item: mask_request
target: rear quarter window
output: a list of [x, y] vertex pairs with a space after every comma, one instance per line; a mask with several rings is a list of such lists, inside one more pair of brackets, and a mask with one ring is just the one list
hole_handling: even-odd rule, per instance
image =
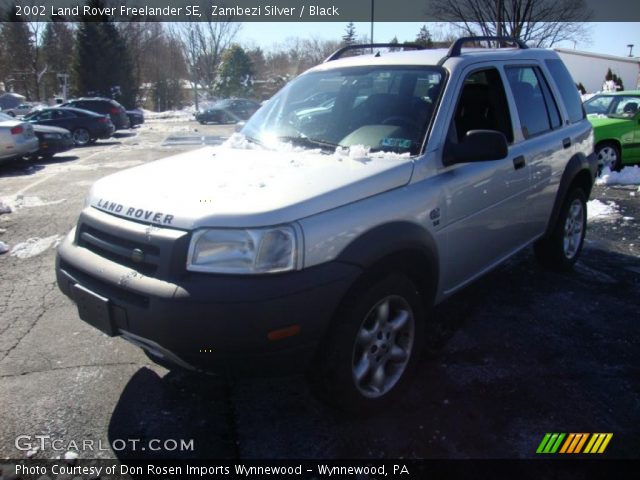
[[545, 63], [551, 74], [560, 92], [563, 101], [567, 110], [570, 122], [575, 123], [585, 118], [585, 112], [582, 105], [581, 99], [576, 86], [568, 70], [560, 59], [546, 59]]

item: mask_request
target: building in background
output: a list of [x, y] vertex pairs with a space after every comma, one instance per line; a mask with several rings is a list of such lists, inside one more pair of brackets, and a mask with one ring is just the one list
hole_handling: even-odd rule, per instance
[[640, 58], [634, 57], [625, 57], [587, 52], [562, 48], [554, 48], [567, 67], [576, 83], [581, 83], [585, 88], [587, 92], [597, 92], [602, 90], [608, 68], [622, 80], [625, 90], [633, 90], [638, 88], [640, 79]]

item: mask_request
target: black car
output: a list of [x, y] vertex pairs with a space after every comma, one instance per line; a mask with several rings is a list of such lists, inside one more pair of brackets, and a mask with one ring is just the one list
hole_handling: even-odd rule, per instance
[[45, 158], [49, 158], [58, 153], [64, 152], [73, 148], [75, 144], [70, 131], [63, 128], [35, 124], [33, 127], [34, 132], [39, 141], [39, 150], [33, 155], [36, 157]]
[[130, 127], [129, 118], [124, 107], [116, 101], [111, 99], [98, 97], [94, 97], [92, 98], [84, 98], [74, 99], [60, 105], [62, 107], [72, 107], [91, 111], [103, 115], [109, 115], [116, 130], [126, 129]]
[[100, 115], [90, 111], [73, 108], [61, 107], [54, 107], [36, 111], [24, 117], [25, 121], [35, 124], [64, 128], [70, 131], [73, 139], [76, 146], [82, 146], [93, 142], [98, 139], [102, 139], [111, 137], [115, 129], [109, 117], [105, 115]]
[[129, 119], [130, 127], [130, 128], [134, 128], [135, 126], [143, 124], [145, 120], [142, 111], [135, 109], [137, 110], [127, 110], [126, 112]]
[[243, 120], [247, 120], [254, 112], [260, 108], [260, 104], [254, 101], [245, 99], [225, 99], [215, 103], [210, 107], [200, 112], [196, 113], [195, 118], [199, 123], [204, 124], [209, 122], [222, 123], [236, 123]]

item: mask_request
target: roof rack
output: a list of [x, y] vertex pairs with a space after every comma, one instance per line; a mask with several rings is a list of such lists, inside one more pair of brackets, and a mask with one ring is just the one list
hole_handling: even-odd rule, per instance
[[512, 43], [520, 49], [528, 49], [528, 47], [524, 41], [512, 37], [500, 36], [470, 36], [468, 37], [461, 37], [454, 42], [447, 53], [446, 58], [460, 56], [462, 47], [465, 43], [483, 41], [494, 41], [502, 43]]
[[372, 44], [360, 44], [348, 45], [337, 50], [324, 60], [325, 63], [331, 61], [338, 59], [346, 52], [350, 50], [374, 49], [375, 48], [397, 48], [410, 49], [421, 50], [425, 48], [420, 45], [413, 43], [374, 43]]

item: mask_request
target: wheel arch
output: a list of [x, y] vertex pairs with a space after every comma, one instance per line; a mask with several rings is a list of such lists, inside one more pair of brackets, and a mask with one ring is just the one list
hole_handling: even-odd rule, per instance
[[595, 153], [587, 156], [582, 153], [577, 153], [568, 162], [562, 175], [550, 218], [545, 231], [543, 238], [547, 238], [551, 235], [558, 220], [561, 209], [569, 192], [575, 187], [583, 188], [587, 201], [589, 197], [595, 180], [597, 169], [597, 163]]
[[362, 273], [353, 283], [346, 296], [363, 287], [372, 279], [384, 274], [394, 272], [404, 273], [416, 286], [426, 309], [433, 304], [437, 290], [439, 275], [438, 249], [435, 242], [431, 235], [421, 226], [411, 222], [405, 221], [385, 224], [374, 228], [362, 234], [343, 249], [336, 260], [353, 264], [362, 268]]
[[623, 151], [622, 150], [622, 146], [619, 140], [615, 138], [605, 138], [600, 140], [595, 143], [594, 147], [594, 151], [598, 152], [597, 151], [600, 146], [604, 144], [610, 143], [617, 147], [620, 158], [622, 160]]

